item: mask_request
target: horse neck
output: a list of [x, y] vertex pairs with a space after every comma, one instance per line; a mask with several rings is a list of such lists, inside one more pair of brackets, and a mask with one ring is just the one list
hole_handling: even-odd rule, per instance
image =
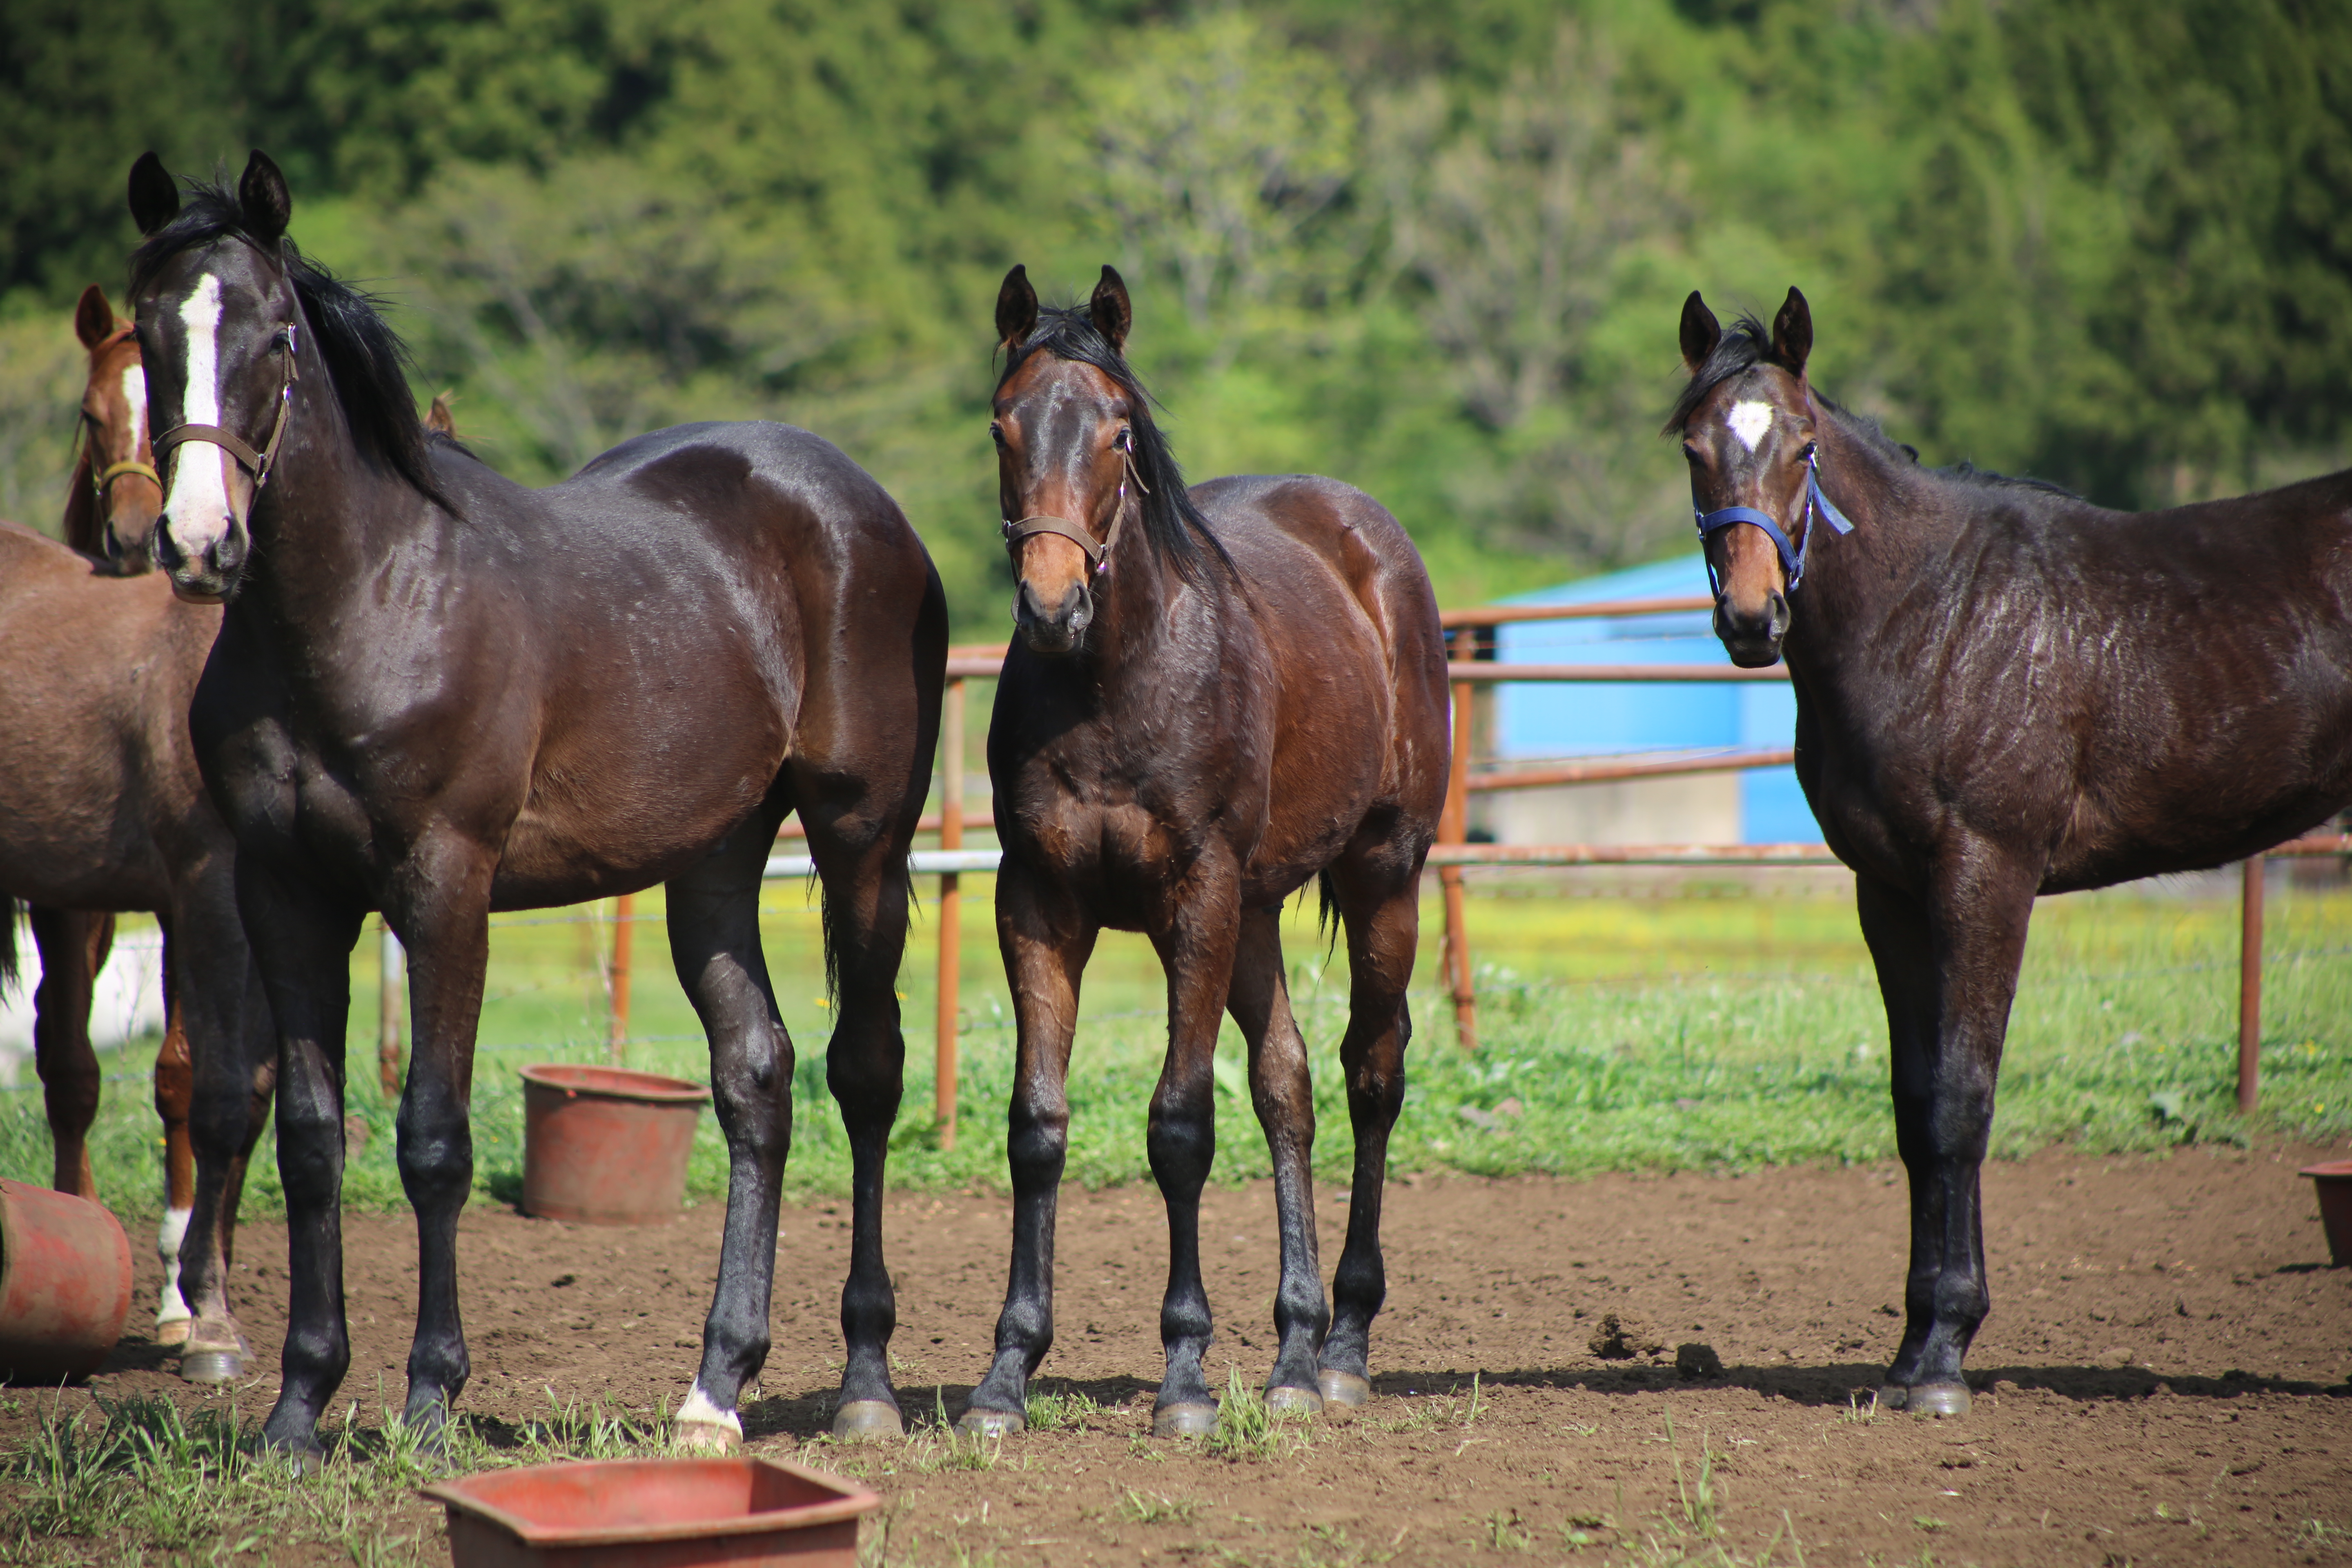
[[1790, 633], [1783, 646], [1784, 658], [1801, 686], [1832, 680], [1852, 654], [1881, 637], [1915, 581], [1938, 571], [1946, 552], [1931, 521], [1942, 510], [1920, 490], [1927, 476], [1850, 427], [1838, 415], [1825, 413], [1815, 424], [1823, 490], [1855, 526], [1852, 534], [1839, 535], [1819, 516], [1811, 520], [1805, 574]]
[[347, 602], [364, 603], [373, 566], [422, 523], [432, 505], [393, 471], [362, 457], [326, 364], [313, 351], [307, 332], [299, 353], [286, 436], [267, 485], [257, 494], [247, 518], [256, 584], [269, 603], [270, 618], [299, 635], [331, 637]]
[[1139, 517], [1130, 520], [1128, 537], [1107, 572], [1097, 578], [1097, 617], [1087, 644], [1097, 678], [1107, 689], [1160, 668], [1169, 654], [1168, 621], [1171, 600], [1187, 587], [1173, 564], [1144, 532]]

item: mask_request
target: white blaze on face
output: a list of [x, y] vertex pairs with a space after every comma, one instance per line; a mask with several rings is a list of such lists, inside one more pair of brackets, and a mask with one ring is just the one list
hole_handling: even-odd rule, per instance
[[[177, 547], [192, 562], [228, 535], [231, 520], [226, 465], [234, 459], [216, 444], [192, 440], [178, 447], [172, 454], [173, 474], [165, 506], [165, 522]], [[221, 316], [220, 289], [217, 277], [206, 273], [179, 308], [186, 348], [183, 421], [191, 424], [219, 426], [218, 331]]]
[[1734, 405], [1726, 416], [1727, 426], [1748, 451], [1753, 453], [1773, 423], [1774, 412], [1770, 405], [1760, 401], [1743, 401]]
[[147, 429], [147, 395], [143, 366], [134, 363], [122, 372], [122, 389], [129, 417], [129, 425], [125, 433], [129, 438], [123, 448], [127, 456], [135, 458], [140, 443]]

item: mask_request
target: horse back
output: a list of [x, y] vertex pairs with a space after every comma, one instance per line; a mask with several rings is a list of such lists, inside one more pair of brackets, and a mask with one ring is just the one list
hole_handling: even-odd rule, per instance
[[226, 845], [226, 833], [205, 795], [184, 722], [189, 699], [221, 621], [218, 607], [182, 604], [163, 575], [102, 576], [85, 557], [27, 528], [0, 521], [0, 687], [9, 718], [0, 742], [0, 888], [37, 902], [88, 909], [170, 909], [171, 868], [190, 853]]

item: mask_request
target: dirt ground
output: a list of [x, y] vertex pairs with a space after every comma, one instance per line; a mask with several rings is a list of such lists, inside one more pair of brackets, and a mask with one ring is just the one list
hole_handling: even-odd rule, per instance
[[[1161, 1211], [1150, 1188], [1066, 1193], [1060, 1233], [1056, 1344], [1044, 1376], [1111, 1408], [1073, 1430], [1009, 1439], [994, 1469], [922, 1468], [917, 1449], [838, 1449], [821, 1440], [837, 1366], [836, 1298], [847, 1247], [843, 1204], [788, 1209], [764, 1398], [747, 1409], [751, 1447], [863, 1477], [887, 1501], [866, 1530], [869, 1563], [1024, 1563], [1611, 1561], [1696, 1546], [1687, 1498], [1710, 1452], [1722, 1545], [1745, 1563], [1792, 1531], [1807, 1563], [2072, 1564], [2352, 1563], [2352, 1269], [2329, 1269], [2311, 1191], [2294, 1168], [2340, 1152], [2279, 1148], [2188, 1150], [2165, 1159], [2087, 1159], [2059, 1151], [1985, 1171], [1995, 1309], [1970, 1358], [1976, 1412], [1952, 1423], [1855, 1411], [1897, 1340], [1906, 1197], [1895, 1168], [1561, 1180], [1426, 1179], [1392, 1188], [1388, 1209], [1389, 1305], [1374, 1328], [1375, 1403], [1273, 1459], [1229, 1460], [1144, 1438], [1160, 1360], [1155, 1321], [1165, 1258]], [[719, 1241], [716, 1205], [658, 1229], [616, 1232], [529, 1219], [477, 1205], [463, 1222], [464, 1303], [477, 1372], [461, 1408], [500, 1424], [544, 1414], [549, 1390], [643, 1408], [681, 1397], [691, 1376]], [[958, 1412], [987, 1359], [1008, 1244], [1007, 1202], [992, 1195], [895, 1196], [887, 1228], [899, 1298], [899, 1393], [909, 1415]], [[1275, 1245], [1270, 1187], [1210, 1194], [1203, 1223], [1219, 1333], [1211, 1365], [1260, 1381], [1270, 1363]], [[345, 1394], [397, 1405], [413, 1306], [414, 1230], [404, 1219], [356, 1215], [346, 1224], [355, 1361]], [[247, 1228], [234, 1289], [266, 1368], [239, 1395], [256, 1412], [272, 1396], [284, 1299], [282, 1226]], [[127, 1341], [94, 1392], [188, 1391], [155, 1346]], [[1602, 1361], [1591, 1342], [1607, 1313], [1661, 1352]], [[1722, 1374], [1685, 1378], [1674, 1363], [1682, 1344], [1711, 1346]], [[1346, 1197], [1319, 1193], [1327, 1268], [1336, 1257]], [[141, 1301], [152, 1301], [155, 1260], [142, 1248]]]

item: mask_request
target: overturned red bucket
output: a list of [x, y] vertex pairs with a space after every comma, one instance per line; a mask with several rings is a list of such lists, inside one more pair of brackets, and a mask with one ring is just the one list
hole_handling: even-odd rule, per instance
[[118, 1219], [101, 1205], [63, 1193], [0, 1178], [0, 1379], [21, 1384], [53, 1385], [96, 1373], [122, 1334], [132, 1295], [131, 1250]]
[[2352, 1159], [2322, 1163], [2303, 1169], [2299, 1173], [2314, 1180], [2325, 1233], [2330, 1248], [2332, 1265], [2338, 1267], [2352, 1265]]
[[700, 1105], [710, 1097], [708, 1089], [689, 1081], [629, 1069], [604, 1067], [543, 1065], [520, 1068], [525, 1098], [524, 1211], [530, 1215], [582, 1223], [623, 1226], [659, 1223], [676, 1217], [682, 1208], [688, 1165]]
[[528, 1564], [561, 1564], [567, 1568], [685, 1568], [686, 1564], [788, 1565], [792, 1568], [856, 1568], [858, 1519], [879, 1504], [877, 1495], [792, 1462], [753, 1457], [571, 1462], [486, 1472], [424, 1488], [424, 1496], [446, 1504], [453, 1568], [520, 1568]]

